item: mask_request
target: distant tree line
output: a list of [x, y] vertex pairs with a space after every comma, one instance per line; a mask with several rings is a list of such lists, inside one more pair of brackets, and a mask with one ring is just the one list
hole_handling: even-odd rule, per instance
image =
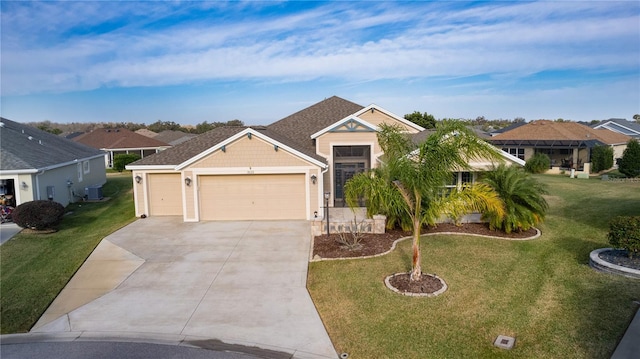
[[100, 128], [114, 129], [112, 128], [124, 128], [132, 131], [136, 131], [142, 129], [147, 129], [154, 132], [159, 133], [166, 130], [181, 131], [187, 133], [201, 134], [218, 127], [227, 126], [244, 126], [243, 121], [235, 119], [225, 122], [212, 122], [204, 121], [193, 126], [189, 125], [184, 126], [173, 121], [157, 121], [149, 125], [143, 123], [125, 122], [89, 122], [85, 123], [81, 122], [61, 123], [57, 123], [49, 121], [32, 122], [26, 124], [39, 129], [57, 135], [78, 132], [88, 132]]

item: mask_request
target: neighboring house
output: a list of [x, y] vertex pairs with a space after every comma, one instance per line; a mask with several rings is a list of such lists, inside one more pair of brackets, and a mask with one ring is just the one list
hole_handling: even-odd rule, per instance
[[559, 173], [563, 170], [572, 169], [586, 173], [590, 173], [591, 149], [595, 146], [602, 145], [611, 146], [614, 151], [614, 158], [620, 158], [631, 137], [604, 129], [596, 129], [574, 122], [558, 122], [547, 120], [538, 120], [521, 125], [494, 136], [489, 139], [491, 143], [505, 151], [526, 161], [536, 153], [545, 153], [551, 158], [551, 168], [547, 173]]
[[65, 206], [70, 203], [84, 198], [87, 188], [98, 189], [106, 182], [106, 174], [104, 160], [104, 152], [40, 130], [1, 117], [0, 122], [0, 194], [11, 199], [16, 205], [33, 200], [46, 199], [58, 202]]
[[135, 133], [142, 135], [146, 137], [153, 138], [159, 134], [155, 132], [145, 128], [137, 130], [136, 129]]
[[[215, 220], [258, 220], [289, 219], [310, 220], [323, 217], [325, 206], [344, 206], [344, 184], [355, 174], [378, 166], [382, 151], [377, 139], [378, 126], [384, 123], [400, 126], [408, 133], [417, 134], [425, 129], [376, 105], [365, 107], [334, 96], [282, 119], [268, 126], [219, 127], [165, 151], [130, 164], [126, 168], [133, 171], [135, 210], [137, 216], [146, 215], [150, 216], [179, 215], [186, 221]], [[457, 178], [463, 181], [471, 181], [473, 176], [460, 173]], [[492, 164], [479, 161], [474, 166], [485, 169]], [[511, 158], [513, 163], [524, 164], [506, 153], [504, 158]]]
[[593, 129], [606, 129], [629, 136], [640, 140], [640, 123], [632, 122], [626, 120], [626, 119], [612, 118], [593, 125]]
[[166, 143], [172, 146], [185, 142], [197, 136], [197, 134], [186, 133], [181, 131], [166, 130], [159, 133], [152, 138]]
[[100, 128], [73, 138], [71, 140], [106, 152], [105, 159], [105, 165], [109, 168], [113, 167], [114, 156], [120, 154], [136, 154], [143, 158], [171, 147], [170, 145], [164, 142], [138, 134], [127, 129], [121, 128], [110, 129]]

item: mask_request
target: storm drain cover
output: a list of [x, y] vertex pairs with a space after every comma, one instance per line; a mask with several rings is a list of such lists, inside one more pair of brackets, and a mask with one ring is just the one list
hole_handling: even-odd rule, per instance
[[515, 338], [507, 336], [501, 335], [499, 335], [496, 339], [494, 343], [495, 346], [504, 349], [508, 349], [506, 350], [512, 349], [515, 343]]

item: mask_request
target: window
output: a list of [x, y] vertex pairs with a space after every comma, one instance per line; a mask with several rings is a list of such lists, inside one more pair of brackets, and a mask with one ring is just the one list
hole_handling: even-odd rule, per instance
[[83, 172], [84, 174], [88, 174], [90, 171], [90, 162], [88, 161], [83, 161]]
[[502, 148], [503, 151], [508, 153], [523, 160], [525, 159], [525, 153], [524, 148]]

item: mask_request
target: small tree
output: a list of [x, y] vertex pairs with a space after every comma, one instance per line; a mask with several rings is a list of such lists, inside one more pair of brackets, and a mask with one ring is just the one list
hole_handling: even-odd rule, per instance
[[498, 194], [504, 205], [504, 213], [498, 213], [490, 211], [484, 211], [484, 217], [488, 219], [491, 228], [504, 230], [507, 233], [514, 231], [528, 230], [543, 220], [548, 208], [548, 204], [542, 195], [547, 193], [545, 186], [537, 181], [527, 173], [519, 169], [512, 166], [508, 167], [503, 164], [486, 173], [482, 181], [492, 187]]
[[122, 172], [125, 168], [125, 166], [140, 159], [140, 156], [136, 154], [119, 154], [114, 156], [113, 169], [119, 171], [117, 172]]
[[64, 212], [64, 208], [60, 203], [46, 200], [37, 200], [23, 203], [16, 207], [12, 214], [12, 221], [22, 228], [41, 230], [56, 229], [63, 219]]
[[547, 154], [540, 153], [536, 153], [530, 159], [526, 161], [524, 168], [527, 172], [534, 173], [543, 173], [550, 168], [550, 159]]
[[610, 220], [609, 227], [608, 240], [611, 245], [616, 248], [622, 248], [628, 251], [629, 257], [637, 256], [640, 252], [640, 216], [620, 216]]
[[434, 116], [429, 114], [426, 112], [423, 114], [418, 111], [414, 111], [413, 113], [404, 115], [404, 118], [426, 129], [432, 129], [436, 127], [436, 120]]
[[596, 146], [592, 149], [591, 156], [591, 168], [593, 172], [598, 172], [609, 169], [613, 166], [613, 160], [614, 152], [612, 147], [606, 146]]
[[618, 164], [619, 167], [619, 171], [628, 177], [636, 177], [640, 176], [640, 144], [637, 140], [633, 139], [627, 143], [627, 147], [623, 153], [623, 155]]

